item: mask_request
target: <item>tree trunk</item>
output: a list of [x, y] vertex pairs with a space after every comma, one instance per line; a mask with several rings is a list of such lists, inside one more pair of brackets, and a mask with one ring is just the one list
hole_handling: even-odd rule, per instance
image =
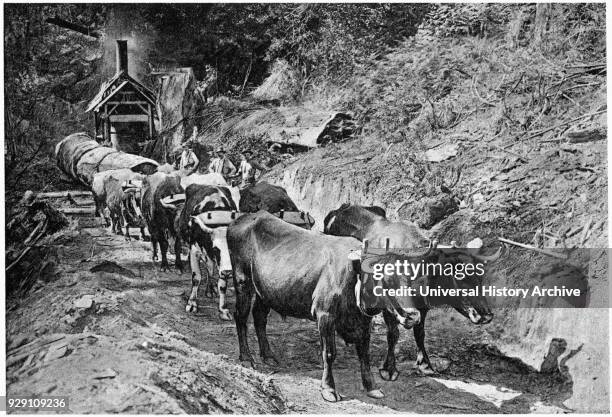
[[535, 46], [540, 46], [546, 39], [546, 35], [549, 29], [549, 23], [551, 19], [553, 7], [551, 3], [538, 3], [536, 6], [536, 12], [534, 28], [534, 34], [533, 41]]

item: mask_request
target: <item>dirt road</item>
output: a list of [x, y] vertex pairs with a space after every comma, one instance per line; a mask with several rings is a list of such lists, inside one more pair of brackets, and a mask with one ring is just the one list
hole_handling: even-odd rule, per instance
[[[254, 371], [240, 366], [234, 323], [218, 320], [215, 301], [201, 296], [199, 314], [188, 314], [184, 308], [190, 285], [189, 273], [161, 273], [152, 261], [150, 243], [112, 235], [103, 227], [73, 229], [57, 241], [56, 272], [18, 303], [9, 299], [7, 317], [8, 350], [7, 391], [13, 395], [44, 394], [69, 396], [71, 411], [78, 413], [387, 413], [395, 412], [440, 413], [495, 413], [562, 412], [561, 402], [571, 393], [571, 382], [563, 381], [559, 375], [538, 374], [517, 361], [500, 356], [488, 343], [481, 329], [471, 325], [455, 311], [437, 310], [428, 317], [426, 342], [434, 363], [441, 372], [433, 377], [418, 376], [412, 366], [416, 355], [411, 332], [402, 332], [398, 356], [401, 374], [397, 382], [386, 382], [375, 376], [386, 397], [381, 400], [369, 399], [360, 387], [359, 368], [354, 348], [345, 346], [338, 338], [338, 356], [334, 369], [337, 388], [346, 400], [336, 404], [324, 403], [319, 394], [321, 367], [315, 323], [288, 318], [285, 322], [273, 312], [268, 325], [270, 341], [281, 362], [276, 368], [259, 362]], [[371, 351], [375, 368], [381, 363], [386, 344], [384, 325], [378, 319], [374, 325]], [[250, 327], [250, 347], [257, 348], [253, 327]], [[229, 300], [233, 303], [233, 291], [229, 291]]]

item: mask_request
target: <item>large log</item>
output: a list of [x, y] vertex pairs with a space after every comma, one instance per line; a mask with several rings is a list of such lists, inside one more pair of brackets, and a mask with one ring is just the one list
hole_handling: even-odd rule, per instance
[[135, 172], [149, 175], [157, 171], [158, 164], [153, 160], [137, 155], [126, 153], [98, 144], [95, 140], [85, 133], [81, 132], [70, 135], [57, 144], [55, 151], [58, 165], [65, 173], [87, 186], [91, 186], [94, 175], [98, 172], [115, 169], [126, 168], [130, 169]]

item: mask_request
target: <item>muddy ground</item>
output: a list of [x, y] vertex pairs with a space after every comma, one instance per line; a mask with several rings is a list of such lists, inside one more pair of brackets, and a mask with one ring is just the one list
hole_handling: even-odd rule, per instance
[[[275, 368], [258, 362], [254, 371], [239, 365], [235, 323], [218, 320], [215, 300], [201, 297], [198, 314], [187, 314], [184, 308], [190, 285], [189, 273], [161, 273], [151, 259], [150, 243], [110, 234], [104, 227], [74, 228], [57, 242], [55, 255], [56, 271], [37, 284], [24, 300], [9, 300], [7, 316], [8, 359], [7, 380], [9, 395], [47, 394], [69, 396], [72, 413], [383, 413], [396, 412], [441, 413], [512, 413], [565, 411], [561, 403], [571, 393], [571, 383], [558, 374], [548, 375], [537, 373], [516, 360], [503, 357], [488, 344], [483, 329], [471, 325], [455, 311], [439, 310], [428, 316], [427, 347], [440, 373], [432, 377], [419, 376], [413, 368], [415, 348], [411, 332], [402, 331], [398, 356], [401, 375], [395, 383], [375, 378], [387, 397], [381, 400], [369, 399], [361, 389], [358, 363], [354, 349], [339, 341], [339, 351], [334, 370], [338, 389], [345, 399], [336, 405], [324, 402], [318, 392], [321, 366], [315, 323], [288, 318], [285, 322], [273, 312], [268, 325], [269, 340], [282, 363]], [[382, 362], [386, 341], [384, 324], [375, 320], [371, 350], [375, 367]], [[257, 348], [254, 332], [250, 327], [250, 348]], [[230, 290], [230, 303], [235, 298]]]

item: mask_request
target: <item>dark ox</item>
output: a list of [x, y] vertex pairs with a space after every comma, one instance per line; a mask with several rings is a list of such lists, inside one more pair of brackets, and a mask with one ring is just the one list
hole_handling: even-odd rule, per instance
[[229, 213], [236, 212], [237, 208], [227, 187], [193, 184], [186, 187], [184, 206], [168, 204], [170, 208], [175, 207], [175, 210], [180, 211], [178, 226], [181, 238], [189, 244], [189, 259], [192, 272], [192, 288], [186, 308], [186, 312], [196, 312], [198, 307], [197, 302], [199, 288], [203, 275], [206, 275], [207, 291], [211, 291], [212, 276], [218, 274], [219, 308], [220, 318], [224, 320], [231, 320], [226, 304], [227, 279], [233, 274], [226, 239], [227, 225], [230, 221], [228, 216], [224, 216], [222, 212]]
[[161, 254], [161, 262], [160, 269], [166, 272], [169, 268], [167, 257], [168, 244], [168, 235], [174, 238], [175, 265], [178, 270], [182, 272], [183, 268], [180, 256], [181, 250], [181, 243], [180, 234], [177, 233], [178, 227], [179, 213], [176, 206], [167, 207], [162, 203], [162, 199], [169, 198], [183, 193], [183, 189], [180, 185], [180, 177], [159, 172], [145, 177], [141, 193], [141, 204], [144, 216], [151, 236], [151, 240], [153, 251], [153, 261], [157, 260], [157, 250], [158, 244]]
[[299, 210], [295, 204], [288, 195], [284, 188], [261, 181], [250, 187], [241, 190], [239, 208], [242, 213], [255, 213], [261, 210], [266, 211], [294, 225], [307, 229], [311, 229], [314, 224], [314, 220], [309, 214]]
[[324, 219], [324, 233], [339, 236], [353, 236], [361, 241], [368, 239], [370, 246], [380, 248], [385, 247], [387, 238], [391, 248], [410, 248], [425, 247], [429, 246], [429, 240], [423, 236], [417, 226], [409, 222], [393, 222], [386, 219], [384, 209], [373, 205], [369, 207], [356, 205], [342, 204], [339, 209], [331, 211]]
[[[339, 334], [346, 342], [355, 344], [360, 363], [362, 383], [369, 396], [382, 399], [383, 393], [375, 387], [370, 368], [369, 350], [371, 315], [365, 314], [357, 305], [355, 291], [358, 281], [358, 262], [350, 259], [361, 247], [360, 242], [352, 238], [328, 236], [291, 225], [264, 211], [252, 214], [245, 214], [228, 226], [227, 239], [234, 272], [234, 284], [236, 291], [236, 310], [235, 314], [241, 361], [253, 363], [247, 340], [247, 320], [251, 309], [252, 299], [255, 295], [252, 313], [261, 356], [266, 363], [278, 362], [271, 350], [267, 339], [266, 330], [267, 317], [271, 308], [282, 315], [316, 321], [319, 330], [323, 363], [322, 396], [326, 401], [339, 401], [341, 397], [336, 390], [331, 368], [336, 356], [335, 332]], [[393, 298], [385, 298], [383, 308], [407, 329], [419, 322], [419, 315], [417, 311]]]
[[[416, 225], [402, 222], [392, 222], [375, 212], [384, 209], [344, 204], [337, 210], [331, 212], [325, 217], [325, 233], [340, 236], [353, 236], [363, 241], [367, 240], [369, 245], [374, 248], [390, 248], [411, 249], [429, 246], [429, 241], [421, 233]], [[454, 297], [446, 299], [437, 297], [424, 300], [419, 298], [413, 301], [420, 311], [421, 320], [413, 329], [418, 351], [416, 364], [419, 371], [424, 374], [431, 374], [435, 372], [432, 367], [425, 349], [425, 319], [430, 308], [442, 305], [450, 305], [475, 324], [486, 324], [492, 320], [493, 315], [486, 297]], [[386, 380], [396, 380], [399, 374], [395, 362], [395, 346], [399, 337], [396, 320], [388, 314], [382, 314], [388, 329], [388, 349], [385, 361], [380, 371], [381, 377]], [[478, 254], [476, 250], [468, 251], [444, 249], [440, 247], [433, 259], [437, 259], [441, 262], [458, 263], [492, 262], [498, 259], [501, 253], [501, 248], [495, 255], [485, 256]], [[445, 277], [429, 277], [428, 280], [435, 280], [435, 286], [439, 285], [443, 288], [462, 288], [471, 289], [481, 285], [483, 277], [475, 277], [461, 280]], [[412, 285], [421, 285], [425, 282], [423, 278], [412, 283]]]

